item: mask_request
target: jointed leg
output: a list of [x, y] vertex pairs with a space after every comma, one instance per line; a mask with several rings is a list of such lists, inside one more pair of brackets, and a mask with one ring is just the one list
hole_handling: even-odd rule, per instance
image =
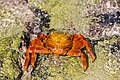
[[51, 52], [47, 49], [43, 47], [36, 47], [35, 52], [35, 53], [42, 54], [47, 54]]
[[36, 57], [35, 50], [33, 50], [31, 56], [31, 64], [34, 68], [36, 66], [34, 66], [36, 59]]
[[29, 47], [25, 54], [26, 58], [24, 66], [24, 69], [27, 70], [30, 59], [30, 57], [29, 50], [30, 50]]
[[49, 52], [46, 48], [42, 47], [36, 47], [34, 48], [36, 49], [32, 50], [31, 57], [31, 63], [33, 67], [35, 67], [34, 64], [35, 64], [36, 56], [37, 52], [39, 54], [48, 54]]
[[84, 42], [86, 46], [86, 48], [92, 59], [93, 62], [95, 60], [95, 56], [89, 43], [85, 40], [84, 41]]
[[83, 64], [84, 72], [87, 68], [87, 63], [85, 55], [79, 50], [72, 50], [68, 51], [67, 55], [72, 56], [81, 56], [82, 64]]
[[84, 70], [84, 72], [87, 68], [87, 63], [85, 55], [82, 53], [81, 54], [81, 58]]

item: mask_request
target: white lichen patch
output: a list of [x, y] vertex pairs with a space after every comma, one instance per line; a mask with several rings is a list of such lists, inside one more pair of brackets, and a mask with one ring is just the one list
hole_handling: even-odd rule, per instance
[[118, 62], [116, 57], [110, 53], [109, 54], [107, 58], [109, 60], [105, 63], [104, 67], [105, 71], [106, 71], [112, 74], [120, 74], [120, 63]]

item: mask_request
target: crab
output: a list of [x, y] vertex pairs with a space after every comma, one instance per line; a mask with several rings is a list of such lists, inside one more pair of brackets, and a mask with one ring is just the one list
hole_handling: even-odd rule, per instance
[[86, 47], [86, 48], [92, 59], [92, 61], [94, 61], [96, 57], [95, 56], [93, 52], [91, 46], [90, 48], [90, 44], [85, 38], [82, 34], [75, 34], [71, 35], [65, 32], [51, 32], [47, 37], [46, 35], [41, 33], [38, 37], [32, 40], [30, 45], [27, 50], [25, 54], [26, 58], [24, 65], [24, 69], [27, 70], [29, 66], [29, 64], [30, 62], [32, 66], [35, 67], [36, 54], [47, 54], [62, 55], [74, 56], [81, 57], [82, 62], [84, 70], [84, 72], [87, 68], [87, 62], [85, 54], [80, 50], [85, 47]]

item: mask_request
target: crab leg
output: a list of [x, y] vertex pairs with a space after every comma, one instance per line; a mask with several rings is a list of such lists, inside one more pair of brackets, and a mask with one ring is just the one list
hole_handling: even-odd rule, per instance
[[51, 52], [47, 51], [49, 50], [43, 47], [36, 47], [35, 52], [36, 53], [43, 54], [47, 54]]
[[95, 56], [90, 45], [90, 43], [88, 43], [86, 39], [85, 39], [83, 35], [80, 34], [76, 35], [78, 34], [74, 34], [73, 37], [73, 47], [71, 48], [76, 49], [81, 49], [85, 47], [86, 47], [86, 48], [92, 59], [93, 62], [95, 60]]
[[29, 53], [30, 49], [29, 47], [25, 54], [26, 58], [24, 65], [24, 69], [27, 70], [30, 59], [30, 54]]
[[85, 39], [84, 42], [86, 46], [86, 48], [92, 59], [92, 63], [95, 59], [95, 57], [93, 53], [92, 48], [91, 48], [89, 43], [88, 43]]
[[36, 66], [34, 66], [36, 58], [35, 52], [35, 48], [32, 52], [31, 57], [31, 64], [34, 68]]
[[27, 51], [26, 52], [26, 58], [24, 68], [27, 69], [28, 67], [28, 66], [30, 59], [30, 52], [31, 54], [31, 63], [34, 68], [35, 60], [36, 60], [36, 56], [37, 52], [39, 54], [48, 54], [49, 52], [46, 48], [42, 47], [29, 47]]
[[71, 49], [73, 50], [68, 51], [67, 55], [72, 56], [81, 56], [82, 64], [83, 64], [84, 72], [87, 68], [87, 63], [85, 55], [80, 51], [82, 50]]
[[36, 47], [32, 52], [31, 59], [31, 63], [33, 67], [35, 67], [34, 64], [35, 64], [36, 56], [37, 52], [39, 54], [48, 54], [49, 52], [46, 48], [42, 47]]

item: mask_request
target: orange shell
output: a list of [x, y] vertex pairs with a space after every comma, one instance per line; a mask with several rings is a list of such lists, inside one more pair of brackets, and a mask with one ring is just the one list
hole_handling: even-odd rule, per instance
[[52, 32], [47, 38], [45, 41], [46, 47], [46, 48], [50, 49], [52, 53], [57, 55], [61, 54], [64, 55], [68, 49], [69, 50], [72, 46], [72, 39], [70, 35], [64, 32]]

